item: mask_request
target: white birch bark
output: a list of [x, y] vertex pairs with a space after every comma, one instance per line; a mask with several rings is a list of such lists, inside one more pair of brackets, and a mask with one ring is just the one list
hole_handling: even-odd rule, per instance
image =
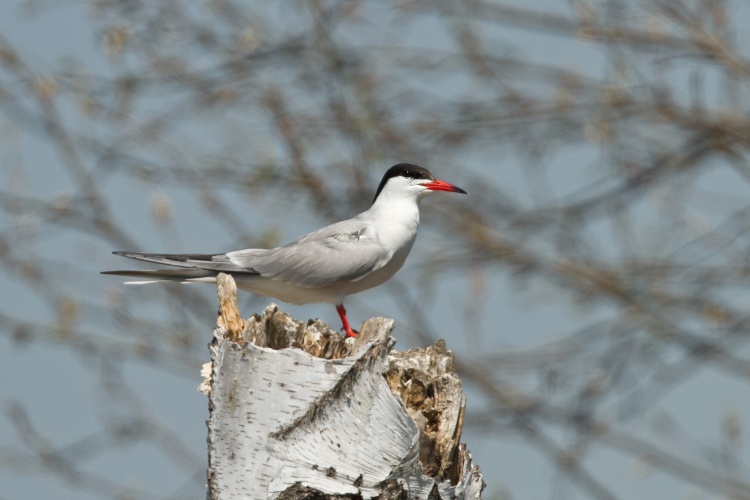
[[392, 319], [374, 318], [364, 324], [357, 339], [345, 339], [321, 321], [302, 323], [279, 311], [275, 304], [244, 322], [237, 311], [235, 283], [230, 276], [220, 275], [218, 282], [220, 308], [218, 324], [210, 348], [212, 360], [201, 389], [209, 395], [209, 499], [325, 499], [330, 498], [479, 499], [483, 485], [481, 474], [464, 445], [459, 445], [465, 402], [458, 378], [453, 369], [453, 357], [442, 342], [426, 349], [413, 349], [402, 354], [392, 350], [395, 340], [389, 336], [394, 324]]

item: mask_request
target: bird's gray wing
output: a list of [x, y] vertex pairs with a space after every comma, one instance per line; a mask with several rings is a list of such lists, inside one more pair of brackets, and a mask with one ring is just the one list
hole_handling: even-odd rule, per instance
[[379, 243], [373, 227], [356, 219], [340, 222], [306, 235], [287, 245], [260, 253], [252, 250], [243, 250], [226, 254], [229, 261], [240, 267], [253, 269], [264, 277], [307, 288], [316, 288], [361, 279], [386, 264], [390, 256], [387, 250]]
[[[144, 261], [160, 264], [183, 268], [208, 270], [216, 272], [243, 273], [258, 274], [254, 269], [239, 266], [228, 259], [226, 254], [161, 254], [117, 251], [113, 254]], [[255, 252], [263, 253], [270, 250], [256, 249], [243, 250], [248, 256]]]

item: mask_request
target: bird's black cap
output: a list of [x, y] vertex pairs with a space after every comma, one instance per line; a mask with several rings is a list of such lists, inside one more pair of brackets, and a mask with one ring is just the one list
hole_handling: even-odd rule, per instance
[[430, 171], [425, 168], [412, 164], [404, 163], [400, 163], [389, 168], [383, 177], [374, 197], [373, 204], [386, 184], [388, 180], [394, 177], [403, 177], [413, 179], [423, 179], [432, 181], [436, 180]]

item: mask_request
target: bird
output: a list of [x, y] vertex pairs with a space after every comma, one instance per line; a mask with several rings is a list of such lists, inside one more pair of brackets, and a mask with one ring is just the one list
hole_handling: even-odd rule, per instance
[[427, 194], [438, 191], [468, 194], [465, 190], [447, 182], [436, 179], [428, 169], [408, 163], [399, 163], [386, 171], [377, 189], [371, 207], [352, 218], [332, 224], [302, 236], [286, 245], [270, 249], [252, 248], [216, 254], [163, 254], [115, 251], [115, 255], [174, 267], [178, 269], [130, 270], [105, 271], [101, 274], [142, 278], [146, 280], [126, 282], [140, 284], [168, 281], [214, 283], [219, 272], [232, 275], [239, 289], [296, 305], [312, 303], [334, 303], [342, 323], [345, 337], [356, 337], [358, 332], [351, 328], [344, 305], [344, 297], [381, 285], [391, 278], [403, 265], [415, 241], [419, 222], [419, 203]]

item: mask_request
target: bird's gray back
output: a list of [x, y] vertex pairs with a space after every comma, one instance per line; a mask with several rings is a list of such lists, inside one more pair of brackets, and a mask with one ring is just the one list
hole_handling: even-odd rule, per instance
[[360, 217], [336, 223], [305, 235], [284, 246], [268, 250], [242, 250], [225, 254], [229, 261], [239, 267], [252, 269], [265, 278], [274, 279], [297, 286], [311, 288], [328, 286], [361, 279], [384, 265], [390, 257], [388, 250], [379, 243], [375, 229]]

